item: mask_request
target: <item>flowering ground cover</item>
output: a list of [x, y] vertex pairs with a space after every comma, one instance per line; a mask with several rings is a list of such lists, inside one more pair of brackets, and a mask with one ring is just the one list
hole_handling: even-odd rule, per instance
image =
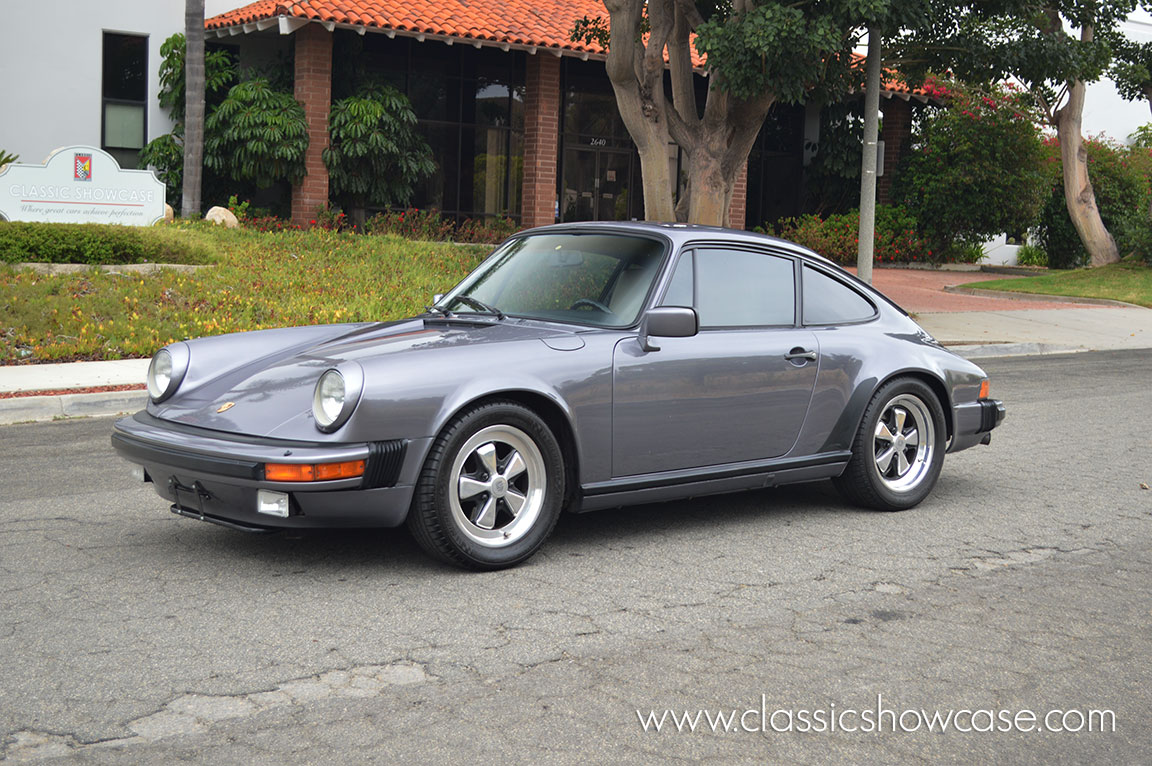
[[228, 230], [199, 222], [171, 227], [216, 254], [217, 264], [192, 274], [165, 271], [148, 275], [96, 271], [48, 276], [0, 264], [0, 364], [32, 363], [148, 357], [166, 343], [186, 338], [301, 324], [390, 320], [419, 312], [436, 292], [444, 292], [471, 270], [492, 247], [413, 241], [386, 235], [368, 236], [322, 229], [264, 232], [247, 229]]

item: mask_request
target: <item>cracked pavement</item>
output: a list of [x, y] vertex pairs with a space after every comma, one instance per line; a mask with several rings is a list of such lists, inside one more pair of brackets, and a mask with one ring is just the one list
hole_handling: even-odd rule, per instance
[[[174, 517], [150, 488], [136, 484], [109, 446], [109, 419], [0, 427], [0, 761], [85, 764], [499, 762], [893, 762], [1147, 762], [1152, 745], [1152, 490], [1148, 378], [1152, 352], [1115, 352], [990, 361], [993, 395], [1006, 400], [1009, 415], [988, 446], [949, 456], [934, 495], [918, 509], [889, 515], [850, 509], [826, 483], [565, 517], [539, 555], [515, 570], [477, 575], [446, 568], [426, 558], [402, 530], [252, 536]], [[644, 732], [636, 711], [759, 708], [867, 707], [880, 696], [893, 709], [1113, 709], [1116, 732], [1038, 733]]]

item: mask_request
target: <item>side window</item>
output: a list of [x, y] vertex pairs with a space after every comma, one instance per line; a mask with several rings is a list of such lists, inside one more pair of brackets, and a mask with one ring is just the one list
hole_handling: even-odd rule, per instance
[[874, 305], [852, 288], [806, 265], [803, 270], [803, 324], [808, 325], [823, 325], [862, 321], [871, 318], [876, 312]]
[[696, 270], [696, 306], [702, 327], [727, 327], [792, 325], [795, 321], [795, 293], [793, 260], [750, 251], [704, 248], [695, 250]]
[[693, 272], [693, 252], [689, 251], [681, 255], [671, 279], [664, 298], [661, 305], [670, 306], [692, 307], [694, 299], [693, 290], [694, 283]]

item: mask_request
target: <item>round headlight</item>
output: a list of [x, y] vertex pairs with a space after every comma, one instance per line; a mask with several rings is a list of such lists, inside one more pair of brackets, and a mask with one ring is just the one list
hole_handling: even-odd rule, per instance
[[158, 400], [164, 397], [170, 387], [172, 379], [173, 362], [171, 353], [165, 348], [155, 354], [150, 363], [147, 376], [147, 386], [150, 397], [154, 400]]
[[314, 395], [313, 412], [317, 422], [322, 428], [331, 427], [337, 420], [343, 410], [346, 398], [346, 388], [343, 376], [336, 370], [328, 370], [321, 377], [317, 384]]
[[147, 375], [147, 387], [150, 398], [155, 403], [160, 403], [173, 395], [180, 386], [189, 367], [190, 355], [189, 346], [183, 342], [177, 342], [161, 349], [155, 354], [150, 363]]
[[342, 427], [349, 419], [357, 406], [364, 388], [364, 371], [356, 362], [342, 362], [339, 369], [334, 368], [326, 370], [317, 381], [314, 391], [312, 411], [317, 428], [324, 433], [331, 433]]

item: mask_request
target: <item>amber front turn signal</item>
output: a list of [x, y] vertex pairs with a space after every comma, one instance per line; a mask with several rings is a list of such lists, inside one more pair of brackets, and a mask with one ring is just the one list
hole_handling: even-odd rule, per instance
[[365, 460], [343, 462], [315, 464], [291, 464], [271, 463], [265, 464], [265, 479], [270, 481], [299, 482], [321, 481], [359, 477], [364, 474], [365, 466]]
[[989, 394], [990, 386], [990, 382], [987, 378], [982, 381], [979, 392], [979, 399], [984, 399], [988, 398]]

